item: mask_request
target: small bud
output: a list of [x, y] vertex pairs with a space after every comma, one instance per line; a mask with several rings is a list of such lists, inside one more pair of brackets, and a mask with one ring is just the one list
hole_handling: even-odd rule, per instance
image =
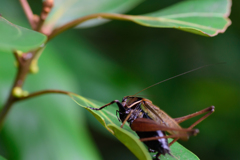
[[16, 52], [19, 57], [21, 57], [23, 53], [22, 51], [18, 50]]
[[13, 96], [18, 98], [22, 97], [22, 95], [23, 91], [22, 88], [18, 87], [14, 87], [12, 91]]
[[40, 68], [36, 65], [32, 65], [29, 70], [30, 73], [34, 74], [38, 73], [39, 69]]
[[23, 91], [22, 93], [22, 97], [25, 97], [29, 95], [29, 92], [27, 91]]
[[29, 72], [33, 74], [34, 74], [38, 73], [39, 69], [38, 64], [37, 66], [37, 61], [35, 60], [33, 60], [29, 69]]

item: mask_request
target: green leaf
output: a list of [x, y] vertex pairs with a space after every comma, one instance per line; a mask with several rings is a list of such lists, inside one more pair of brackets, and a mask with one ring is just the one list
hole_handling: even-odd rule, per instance
[[25, 52], [35, 49], [42, 45], [47, 39], [48, 38], [44, 35], [38, 32], [36, 32], [32, 30], [18, 26], [8, 21], [2, 17], [0, 15], [0, 51], [6, 51], [19, 50]]
[[0, 160], [7, 160], [1, 156], [0, 155]]
[[[70, 94], [70, 95], [75, 102], [79, 105], [87, 109], [104, 127], [124, 144], [138, 159], [143, 160], [151, 160], [152, 158], [144, 145], [140, 140], [139, 142], [139, 138], [135, 132], [131, 130], [131, 129], [128, 124], [124, 125], [123, 129], [119, 127], [121, 124], [118, 120], [116, 116], [116, 108], [112, 106], [110, 106], [105, 109], [98, 111], [94, 111], [90, 109], [86, 108], [87, 106], [91, 107], [98, 108], [104, 104], [102, 104], [93, 100], [89, 100], [79, 95], [73, 94], [74, 93]], [[170, 159], [174, 160], [179, 159], [184, 159], [199, 160], [198, 157], [176, 142], [171, 147], [171, 154], [174, 156], [172, 157], [169, 155], [165, 156], [161, 156], [161, 160]]]
[[[209, 37], [215, 36], [219, 33], [223, 33], [231, 23], [230, 19], [228, 17], [230, 13], [231, 4], [231, 0], [213, 0], [209, 1], [205, 0], [186, 0], [176, 4], [172, 6], [162, 10], [142, 15], [125, 15], [109, 13], [103, 13], [91, 14], [87, 16], [77, 19], [68, 24], [58, 28], [53, 32], [49, 39], [53, 38], [53, 37], [62, 32], [70, 28], [89, 21], [93, 19], [110, 19], [131, 21], [141, 25], [149, 27], [164, 28], [173, 28], [193, 33], [205, 36], [211, 36]], [[83, 15], [79, 15], [80, 18]]]
[[[89, 0], [67, 0], [69, 1], [61, 0], [55, 0], [54, 2], [54, 6], [49, 15], [44, 25], [48, 28], [55, 28], [81, 17], [92, 14], [97, 13], [123, 13], [129, 10], [134, 7], [141, 2], [143, 1], [141, 0]], [[105, 20], [95, 20], [97, 19], [90, 21], [80, 25], [85, 27], [89, 27], [101, 24], [102, 23], [107, 21]]]
[[142, 15], [143, 16], [138, 16], [131, 18], [132, 21], [145, 26], [149, 27], [168, 28], [174, 28], [206, 36], [214, 36], [219, 33], [223, 33], [232, 22], [227, 18], [229, 16], [231, 8], [231, 0], [187, 0], [182, 2], [181, 2], [174, 5], [165, 9], [155, 12]]
[[[42, 96], [16, 103], [11, 110], [5, 121], [3, 129], [1, 133], [1, 141], [3, 138], [5, 143], [0, 144], [5, 146], [10, 159], [19, 160], [77, 160], [101, 160], [100, 156], [92, 141], [86, 125], [84, 110], [73, 103], [69, 96], [52, 94], [50, 95]], [[77, 91], [79, 84], [73, 77], [74, 74], [68, 69], [68, 65], [62, 62], [57, 55], [60, 52], [55, 52], [54, 48], [49, 45], [47, 46], [39, 62], [40, 72], [33, 76], [28, 77], [24, 86], [24, 90], [31, 92], [46, 89], [55, 89]], [[0, 64], [4, 66], [0, 71], [0, 85], [1, 91], [0, 104], [4, 103], [8, 92], [11, 87], [12, 79], [15, 72], [15, 68], [12, 64], [13, 56], [10, 54], [0, 54]]]

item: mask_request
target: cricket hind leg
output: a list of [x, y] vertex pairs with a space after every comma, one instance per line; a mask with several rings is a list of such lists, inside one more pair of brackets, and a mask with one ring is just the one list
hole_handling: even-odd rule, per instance
[[199, 119], [191, 125], [188, 129], [192, 129], [194, 127], [209, 116], [215, 111], [215, 107], [213, 106], [206, 108], [202, 110], [192, 114], [189, 114], [189, 115], [173, 119], [178, 123], [180, 123], [185, 121], [189, 119], [205, 113], [208, 113], [206, 114]]
[[[208, 112], [208, 113], [203, 116], [195, 122], [189, 127], [188, 128], [188, 129], [192, 129], [194, 127], [209, 116], [215, 111], [215, 107], [213, 106], [206, 108], [202, 110], [192, 114], [189, 114], [189, 115], [173, 119], [178, 123], [180, 123], [194, 117], [205, 113]], [[179, 141], [179, 138], [175, 138], [172, 140], [173, 141], [169, 143], [169, 147], [170, 146], [176, 142], [178, 139]]]

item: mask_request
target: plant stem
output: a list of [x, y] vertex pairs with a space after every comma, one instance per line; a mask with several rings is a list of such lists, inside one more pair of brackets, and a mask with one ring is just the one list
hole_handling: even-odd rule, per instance
[[12, 93], [10, 93], [9, 97], [5, 105], [4, 104], [4, 108], [1, 110], [0, 115], [0, 130], [1, 130], [3, 123], [4, 120], [6, 116], [9, 111], [15, 100], [15, 99], [12, 95]]
[[22, 97], [15, 100], [17, 101], [26, 100], [27, 99], [42, 95], [52, 93], [56, 93], [68, 95], [72, 92], [70, 92], [59, 90], [42, 90], [44, 91], [40, 91], [32, 93], [25, 97]]
[[33, 13], [27, 1], [28, 0], [20, 0], [20, 2], [27, 18], [33, 30], [35, 28], [34, 17]]
[[43, 3], [42, 11], [40, 17], [40, 21], [39, 19], [38, 25], [36, 29], [36, 31], [42, 32], [41, 31], [42, 27], [47, 17], [53, 6], [54, 2], [53, 0], [45, 0]]
[[15, 52], [14, 53], [15, 57], [18, 62], [18, 69], [16, 77], [7, 101], [4, 106], [0, 113], [0, 129], [1, 129], [3, 122], [12, 106], [15, 102], [28, 99], [31, 98], [45, 94], [51, 93], [55, 93], [66, 94], [66, 95], [70, 94], [70, 92], [58, 90], [45, 90], [36, 92], [29, 95], [25, 97], [19, 97], [21, 98], [15, 97], [14, 97], [13, 93], [13, 89], [16, 87], [20, 87], [21, 89], [23, 85], [27, 75], [28, 75], [30, 66], [33, 60], [39, 51], [41, 52], [41, 48], [38, 49], [32, 52], [26, 53], [25, 53], [20, 56]]
[[31, 63], [32, 60], [36, 54], [40, 49], [38, 49], [32, 52], [22, 54], [22, 56], [17, 55], [17, 54], [15, 51], [14, 54], [16, 59], [18, 63], [18, 68], [17, 75], [16, 75], [14, 83], [9, 94], [9, 95], [8, 99], [3, 108], [1, 111], [0, 116], [0, 129], [2, 126], [3, 122], [5, 118], [12, 106], [17, 100], [17, 99], [13, 94], [13, 89], [16, 87], [22, 87], [24, 83], [26, 77], [29, 72], [29, 70]]
[[93, 14], [79, 18], [68, 23], [64, 25], [53, 30], [51, 34], [49, 35], [48, 40], [48, 41], [55, 37], [57, 35], [69, 29], [70, 28], [74, 27], [88, 20], [98, 18], [108, 19], [123, 20], [128, 21], [128, 20], [130, 21], [133, 16], [129, 15], [118, 14], [106, 13], [96, 13], [98, 14]]

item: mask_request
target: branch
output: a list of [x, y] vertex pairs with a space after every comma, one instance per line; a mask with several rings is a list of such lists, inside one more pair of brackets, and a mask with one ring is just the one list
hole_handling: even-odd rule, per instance
[[[14, 88], [18, 87], [21, 88], [22, 88], [23, 85], [26, 77], [29, 72], [29, 70], [31, 63], [32, 60], [36, 54], [40, 49], [40, 48], [32, 52], [24, 53], [23, 53], [21, 57], [19, 57], [19, 56], [17, 52], [14, 52], [15, 57], [21, 61], [22, 62], [18, 64], [17, 69], [17, 74], [15, 78], [14, 82], [11, 89], [7, 100], [3, 108], [0, 113], [0, 129], [1, 129], [3, 122], [6, 117], [6, 116], [14, 103], [17, 101], [17, 96], [16, 98], [13, 94]], [[20, 59], [18, 58], [22, 58]]]
[[80, 24], [88, 20], [89, 20], [97, 18], [102, 19], [100, 18], [106, 19], [123, 20], [128, 21], [128, 20], [130, 21], [133, 16], [120, 14], [104, 13], [96, 13], [98, 14], [93, 14], [83, 17], [79, 18], [64, 25], [53, 30], [51, 34], [49, 35], [48, 40], [48, 41], [55, 37], [57, 35], [63, 32]]
[[53, 6], [54, 2], [53, 0], [45, 0], [43, 3], [42, 11], [40, 17], [40, 19], [37, 26], [36, 31], [42, 32], [41, 31], [41, 29], [47, 17]]
[[27, 1], [28, 0], [20, 0], [20, 2], [27, 18], [30, 24], [32, 29], [34, 29], [36, 25], [34, 21], [34, 16], [32, 11]]
[[16, 65], [21, 65], [22, 64], [22, 60], [20, 56], [21, 55], [20, 51], [15, 51], [17, 50], [13, 51], [14, 55], [15, 58], [18, 64]]
[[40, 91], [32, 93], [25, 97], [18, 98], [16, 101], [26, 100], [27, 99], [42, 95], [46, 94], [55, 93], [68, 95], [72, 92], [70, 92], [59, 90], [42, 90], [44, 91]]

